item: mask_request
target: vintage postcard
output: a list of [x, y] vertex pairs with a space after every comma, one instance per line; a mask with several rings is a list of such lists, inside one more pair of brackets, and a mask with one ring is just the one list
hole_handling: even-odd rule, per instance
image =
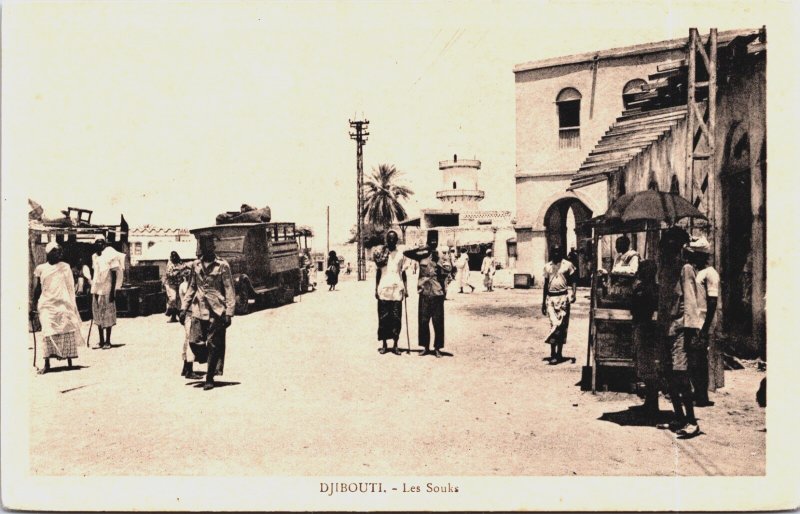
[[768, 510], [798, 507], [794, 306], [797, 77], [796, 4], [776, 1], [364, 2], [10, 2], [2, 5], [2, 496], [3, 508], [39, 511], [506, 510]]

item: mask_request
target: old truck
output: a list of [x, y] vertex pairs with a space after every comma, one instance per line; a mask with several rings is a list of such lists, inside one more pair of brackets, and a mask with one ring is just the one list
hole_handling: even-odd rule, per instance
[[260, 304], [280, 305], [293, 302], [295, 296], [301, 292], [303, 276], [300, 267], [300, 248], [297, 231], [294, 223], [230, 223], [189, 230], [198, 239], [205, 236], [213, 236], [216, 244], [216, 254], [227, 261], [231, 266], [236, 296], [236, 315], [247, 314], [253, 305]]

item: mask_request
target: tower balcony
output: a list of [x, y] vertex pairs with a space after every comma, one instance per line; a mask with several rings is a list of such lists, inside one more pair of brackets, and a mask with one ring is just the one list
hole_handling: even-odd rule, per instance
[[483, 199], [486, 193], [482, 190], [451, 189], [448, 190], [441, 190], [436, 192], [436, 198], [442, 200], [454, 198], [462, 198], [479, 201]]
[[474, 160], [466, 159], [460, 159], [456, 161], [451, 160], [439, 161], [439, 169], [442, 170], [450, 168], [459, 168], [459, 167], [480, 169], [481, 165], [481, 161], [473, 159]]

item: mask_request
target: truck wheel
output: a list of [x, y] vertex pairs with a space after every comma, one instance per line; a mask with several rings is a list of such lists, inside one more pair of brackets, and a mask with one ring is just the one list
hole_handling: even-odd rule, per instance
[[295, 291], [294, 287], [290, 286], [285, 286], [283, 290], [283, 294], [282, 303], [285, 304], [289, 304], [294, 303]]
[[242, 290], [236, 294], [235, 315], [241, 315], [248, 314], [250, 309], [248, 292], [246, 290]]

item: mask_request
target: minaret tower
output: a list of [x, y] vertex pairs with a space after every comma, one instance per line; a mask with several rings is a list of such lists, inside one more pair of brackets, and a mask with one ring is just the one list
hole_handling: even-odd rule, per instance
[[482, 163], [478, 160], [459, 160], [455, 154], [452, 161], [439, 161], [439, 168], [443, 176], [443, 189], [436, 192], [436, 197], [442, 201], [442, 207], [454, 211], [478, 210], [478, 204], [485, 196], [484, 191], [478, 189], [478, 173]]

